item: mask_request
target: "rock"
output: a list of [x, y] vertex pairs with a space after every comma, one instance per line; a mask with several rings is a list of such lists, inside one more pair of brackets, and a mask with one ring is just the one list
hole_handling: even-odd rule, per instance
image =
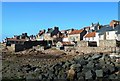
[[84, 60], [82, 60], [79, 62], [82, 66], [88, 64], [88, 61]]
[[81, 66], [80, 64], [73, 64], [69, 67], [78, 68], [82, 67]]
[[90, 70], [86, 72], [85, 75], [85, 79], [92, 79], [92, 75], [91, 70]]
[[107, 54], [103, 56], [105, 62], [106, 61], [110, 61], [111, 59], [111, 57]]
[[101, 70], [103, 70], [103, 75], [106, 79], [109, 75], [110, 73], [110, 70], [106, 67], [105, 67]]
[[114, 72], [115, 71], [115, 67], [110, 65], [108, 65], [107, 68], [109, 69], [110, 73]]
[[97, 77], [103, 77], [103, 70], [96, 70], [95, 72]]
[[109, 79], [114, 79], [115, 80], [116, 79], [117, 81], [118, 77], [116, 74], [111, 74], [110, 76], [109, 74]]
[[89, 64], [85, 65], [89, 68], [94, 68], [95, 64], [91, 61], [87, 63]]
[[102, 57], [102, 55], [100, 54], [94, 54], [92, 57], [93, 60], [96, 60]]
[[65, 64], [64, 63], [62, 67], [65, 68], [69, 67], [71, 65], [69, 61], [66, 61]]
[[76, 61], [80, 61], [84, 59], [84, 57], [82, 56], [77, 56], [73, 59]]
[[99, 70], [103, 68], [102, 67], [100, 64], [95, 64], [94, 70], [95, 68], [95, 70]]
[[42, 75], [39, 75], [39, 80], [42, 80], [43, 79]]
[[72, 64], [76, 64], [76, 61], [72, 60], [69, 62]]
[[52, 66], [48, 69], [53, 72], [54, 72], [55, 68], [54, 70], [54, 66]]

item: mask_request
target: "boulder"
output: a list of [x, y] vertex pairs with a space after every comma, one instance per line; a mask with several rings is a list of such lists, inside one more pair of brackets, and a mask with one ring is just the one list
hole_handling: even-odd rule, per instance
[[89, 68], [94, 68], [95, 64], [94, 65], [93, 61], [89, 61], [87, 65], [85, 65]]
[[84, 60], [82, 60], [79, 62], [82, 66], [88, 64], [88, 61]]
[[103, 56], [100, 54], [94, 54], [92, 57], [93, 60], [97, 60]]
[[86, 72], [85, 75], [85, 79], [92, 79], [93, 76], [92, 75], [91, 70], [90, 70]]
[[103, 77], [103, 70], [96, 70], [95, 72], [97, 77]]
[[116, 79], [117, 81], [118, 77], [116, 74], [111, 74], [110, 76], [109, 74], [109, 79], [114, 79], [115, 80]]

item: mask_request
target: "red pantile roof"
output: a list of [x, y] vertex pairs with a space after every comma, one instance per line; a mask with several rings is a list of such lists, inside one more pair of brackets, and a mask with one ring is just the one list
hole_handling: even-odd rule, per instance
[[95, 37], [96, 32], [92, 32], [88, 33], [85, 37], [85, 38], [90, 37]]
[[74, 45], [74, 43], [68, 42], [62, 42], [63, 45]]
[[21, 39], [11, 38], [7, 38], [8, 41], [26, 41], [26, 39]]
[[79, 34], [84, 30], [82, 29], [80, 30], [76, 30], [72, 31], [69, 35], [75, 34]]

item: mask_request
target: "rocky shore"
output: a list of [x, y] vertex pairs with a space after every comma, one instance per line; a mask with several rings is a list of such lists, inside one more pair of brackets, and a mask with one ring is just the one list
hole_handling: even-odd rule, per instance
[[[120, 79], [120, 59], [113, 56], [112, 57], [110, 53], [94, 53], [82, 55], [80, 54], [73, 54], [69, 55], [63, 52], [56, 50], [47, 50], [43, 52], [41, 51], [31, 50], [31, 51], [29, 50], [22, 54], [21, 53], [23, 52], [21, 52], [14, 54], [3, 54], [3, 68], [2, 72], [4, 81], [6, 79], [20, 79], [24, 81], [30, 81], [28, 80], [34, 81], [32, 80], [39, 81], [45, 81], [49, 80], [51, 81], [58, 80], [62, 80], [66, 81], [67, 79], [67, 72], [70, 68], [71, 66], [74, 67], [75, 75], [75, 76], [74, 80], [79, 81], [85, 81], [89, 80], [96, 81], [99, 79], [105, 81], [115, 81], [113, 80], [119, 81]], [[116, 55], [120, 55], [118, 52]]]

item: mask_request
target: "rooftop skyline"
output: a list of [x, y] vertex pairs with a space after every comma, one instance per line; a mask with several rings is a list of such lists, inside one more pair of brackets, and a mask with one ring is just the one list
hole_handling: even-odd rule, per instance
[[29, 36], [30, 35], [33, 34], [33, 35], [37, 34], [39, 30], [43, 29], [52, 28], [57, 25], [60, 29], [61, 30], [73, 28], [78, 29], [84, 28], [83, 27], [91, 25], [92, 22], [95, 23], [99, 22], [101, 24], [110, 24], [108, 23], [112, 20], [118, 20], [118, 3], [116, 2], [13, 2], [9, 3], [7, 2], [3, 2], [2, 5], [2, 35], [3, 35], [2, 39], [6, 37], [6, 36], [9, 37], [14, 35], [18, 35], [24, 32], [27, 32]]

